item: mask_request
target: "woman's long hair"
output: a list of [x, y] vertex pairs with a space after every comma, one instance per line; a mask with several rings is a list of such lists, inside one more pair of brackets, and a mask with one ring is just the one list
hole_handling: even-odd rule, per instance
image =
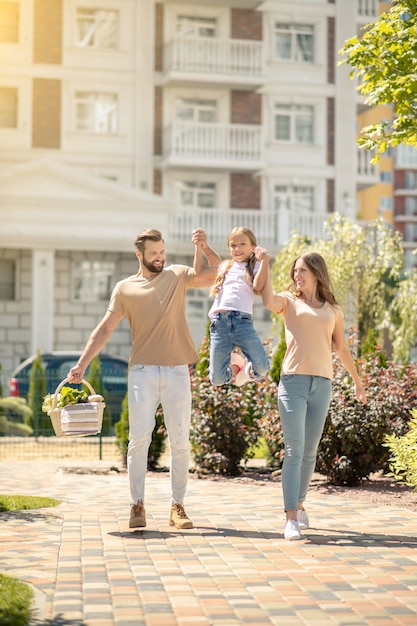
[[333, 289], [325, 260], [320, 254], [313, 252], [308, 252], [300, 255], [293, 261], [290, 273], [292, 281], [293, 281], [288, 288], [292, 292], [298, 297], [301, 295], [296, 288], [294, 278], [294, 273], [296, 262], [301, 258], [307, 266], [312, 272], [317, 280], [317, 295], [319, 300], [323, 302], [327, 302], [332, 305], [338, 304], [334, 294]]
[[[210, 296], [216, 296], [224, 282], [226, 274], [233, 264], [235, 260], [231, 259], [222, 264], [220, 271], [217, 276], [216, 280], [209, 293]], [[243, 235], [247, 236], [252, 246], [256, 246], [257, 244], [256, 238], [253, 232], [249, 229], [245, 227], [236, 227], [229, 233], [228, 240], [228, 246], [230, 246], [230, 241], [234, 236]], [[254, 272], [254, 268], [256, 263], [256, 259], [254, 253], [252, 253], [247, 263], [245, 270], [245, 277], [249, 283], [253, 284]]]

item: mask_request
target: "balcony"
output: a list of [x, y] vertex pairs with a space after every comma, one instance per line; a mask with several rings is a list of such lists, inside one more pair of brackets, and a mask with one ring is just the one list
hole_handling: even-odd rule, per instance
[[164, 47], [164, 82], [184, 83], [189, 81], [218, 86], [227, 85], [234, 88], [251, 89], [262, 84], [264, 78], [263, 73], [263, 63], [262, 42], [237, 39], [227, 39], [208, 37], [181, 37], [177, 36]]
[[221, 169], [231, 171], [235, 170], [246, 171], [256, 170], [263, 167], [261, 136], [261, 127], [257, 125], [252, 125], [182, 122], [176, 121], [164, 130], [163, 167], [178, 167], [178, 166]]
[[363, 149], [359, 149], [357, 152], [357, 189], [361, 190], [373, 185], [380, 183], [377, 166], [371, 163], [371, 159], [373, 158], [373, 154], [367, 150]]
[[217, 249], [220, 254], [227, 254], [227, 239], [230, 232], [235, 227], [244, 226], [251, 229], [255, 234], [259, 244], [266, 247], [271, 254], [276, 254], [281, 246], [287, 242], [292, 232], [296, 232], [314, 239], [323, 237], [323, 225], [329, 214], [302, 212], [292, 212], [285, 208], [274, 211], [247, 209], [204, 209], [197, 207], [177, 207], [173, 216], [170, 229], [170, 236], [182, 251], [189, 245], [192, 230], [201, 226], [207, 233], [210, 243]]

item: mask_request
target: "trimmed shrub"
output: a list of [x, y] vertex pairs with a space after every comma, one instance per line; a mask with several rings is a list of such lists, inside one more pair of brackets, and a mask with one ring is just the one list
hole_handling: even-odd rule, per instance
[[388, 452], [384, 445], [386, 435], [394, 434], [399, 437], [405, 433], [410, 411], [417, 406], [417, 369], [415, 365], [399, 366], [392, 362], [385, 363], [385, 357], [381, 358], [376, 350], [374, 353], [365, 355], [357, 363], [358, 370], [367, 395], [367, 404], [363, 405], [355, 400], [353, 382], [337, 358], [334, 363], [334, 376], [332, 397], [328, 416], [318, 451], [317, 471], [326, 475], [332, 484], [354, 486], [375, 471], [388, 469]]
[[[112, 420], [111, 419], [111, 414], [107, 400], [107, 392], [103, 382], [101, 363], [101, 361], [98, 355], [96, 355], [91, 362], [88, 375], [86, 379], [94, 389], [96, 393], [102, 395], [106, 405], [103, 414], [102, 435], [108, 435], [110, 432]], [[84, 389], [83, 385], [82, 389]]]

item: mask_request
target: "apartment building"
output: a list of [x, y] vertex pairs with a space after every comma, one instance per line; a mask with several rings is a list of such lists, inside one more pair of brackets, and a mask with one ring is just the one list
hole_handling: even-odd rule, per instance
[[[359, 194], [379, 182], [378, 173], [369, 164], [369, 158], [356, 147], [358, 97], [346, 66], [337, 67], [338, 52], [344, 41], [379, 13], [377, 0], [197, 0], [0, 0], [0, 317], [0, 361], [6, 371], [37, 349], [80, 349], [104, 311], [114, 282], [137, 270], [132, 241], [141, 229], [154, 226], [163, 232], [170, 261], [192, 263], [193, 248], [189, 236], [196, 225], [206, 228], [211, 244], [226, 257], [228, 232], [238, 224], [252, 228], [261, 244], [275, 254], [294, 229], [313, 238], [321, 235], [324, 220], [334, 211], [356, 218]], [[204, 335], [209, 305], [207, 290], [189, 290], [187, 312], [196, 345]], [[109, 343], [108, 351], [128, 356], [130, 343], [129, 328], [122, 322]], [[270, 336], [270, 314], [257, 302], [254, 322], [262, 337]]]

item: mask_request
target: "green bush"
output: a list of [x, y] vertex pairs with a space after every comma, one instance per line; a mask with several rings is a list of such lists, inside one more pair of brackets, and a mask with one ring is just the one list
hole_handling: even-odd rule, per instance
[[[165, 450], [166, 444], [166, 433], [164, 423], [162, 407], [159, 405], [156, 415], [156, 424], [153, 432], [151, 444], [148, 453], [148, 470], [154, 470], [158, 468], [160, 459]], [[128, 400], [127, 392], [122, 404], [122, 409], [120, 419], [115, 425], [116, 444], [122, 456], [122, 463], [126, 466], [129, 437], [129, 423]]]
[[33, 418], [29, 425], [33, 428], [35, 437], [41, 434], [48, 434], [53, 435], [54, 433], [50, 417], [42, 411], [43, 400], [46, 394], [46, 376], [45, 369], [43, 365], [39, 349], [36, 357], [33, 361], [29, 374], [29, 382], [28, 403], [32, 411]]
[[417, 409], [411, 411], [412, 418], [408, 424], [408, 430], [403, 436], [396, 436], [396, 434], [386, 435], [384, 445], [390, 450], [389, 465], [391, 475], [395, 477], [398, 481], [414, 488], [413, 491], [417, 491]]
[[19, 580], [0, 573], [0, 626], [26, 626], [29, 622], [31, 618], [31, 605], [33, 597], [33, 592], [30, 586]]
[[363, 405], [355, 400], [353, 382], [337, 358], [334, 363], [334, 376], [332, 397], [328, 415], [318, 452], [317, 471], [326, 475], [332, 484], [354, 486], [375, 471], [388, 469], [388, 453], [384, 444], [386, 435], [394, 434], [400, 436], [404, 434], [410, 411], [417, 406], [417, 370], [415, 365], [400, 366], [391, 362], [385, 363], [385, 358], [377, 350], [363, 356], [357, 363], [358, 370], [367, 395], [367, 404]]
[[103, 383], [103, 379], [101, 369], [101, 361], [98, 355], [96, 355], [91, 362], [88, 374], [86, 378], [97, 394], [103, 395], [102, 396], [106, 405], [103, 414], [102, 434], [107, 436], [110, 432], [111, 426], [111, 414], [107, 400], [107, 392]]
[[[18, 397], [8, 397], [4, 398], [0, 397], [0, 436], [31, 436], [33, 432], [32, 428], [28, 425], [32, 417], [32, 411], [24, 398]], [[17, 418], [22, 420], [17, 422]]]
[[203, 472], [225, 475], [238, 475], [241, 470], [241, 463], [254, 455], [258, 439], [261, 435], [259, 423], [264, 414], [269, 413], [270, 401], [274, 394], [270, 392], [271, 381], [253, 382], [238, 388], [234, 384], [215, 387], [211, 385], [208, 376], [209, 350], [209, 338], [205, 336], [200, 349], [200, 357], [192, 378], [192, 393], [193, 403], [191, 433], [191, 443], [193, 458], [197, 469]]

